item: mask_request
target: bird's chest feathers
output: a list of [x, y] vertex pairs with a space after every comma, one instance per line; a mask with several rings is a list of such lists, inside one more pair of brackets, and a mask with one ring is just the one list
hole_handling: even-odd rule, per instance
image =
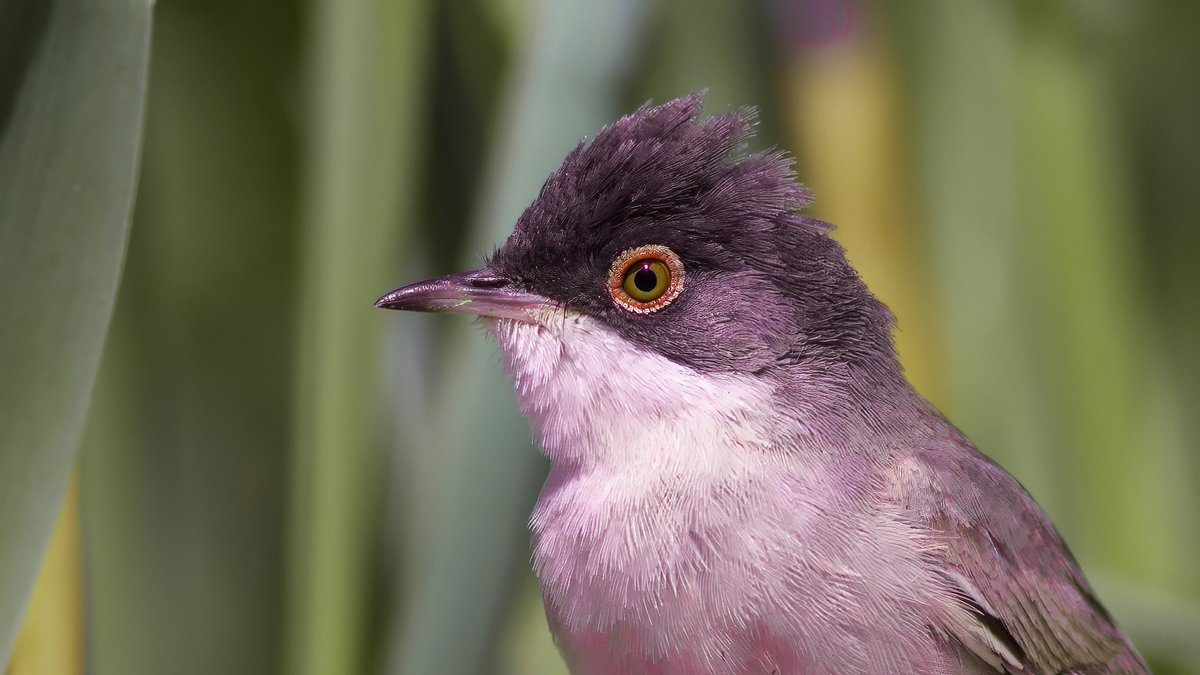
[[655, 605], [695, 602], [688, 598], [713, 595], [700, 587], [716, 565], [739, 564], [727, 552], [715, 551], [712, 542], [743, 540], [764, 520], [754, 505], [766, 472], [773, 398], [765, 386], [748, 379], [702, 374], [631, 346], [588, 319], [570, 317], [555, 329], [503, 322], [494, 328], [505, 352], [506, 368], [514, 379], [522, 407], [554, 467], [533, 517], [536, 568], [548, 601], [580, 606], [573, 616], [587, 615], [599, 623], [622, 621], [625, 614], [652, 611]]
[[[779, 414], [771, 388], [754, 378], [698, 373], [624, 342], [590, 319], [569, 316], [549, 327], [500, 321], [493, 325], [522, 406], [553, 466], [534, 513], [535, 565], [552, 627], [570, 662], [593, 666], [578, 672], [746, 673], [751, 672], [864, 672], [865, 636], [880, 639], [880, 650], [917, 648], [897, 632], [903, 624], [891, 618], [913, 614], [905, 599], [932, 593], [923, 572], [920, 544], [893, 512], [864, 503], [833, 508], [855, 492], [821, 458], [835, 449], [817, 445], [785, 448], [778, 435], [780, 424], [809, 425], [812, 421]], [[670, 664], [670, 669], [649, 669], [648, 663]], [[838, 633], [824, 628], [836, 620]], [[834, 665], [822, 671], [812, 664]]]

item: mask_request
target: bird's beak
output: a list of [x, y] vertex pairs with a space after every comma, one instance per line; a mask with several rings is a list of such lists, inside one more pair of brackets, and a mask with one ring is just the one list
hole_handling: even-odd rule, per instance
[[538, 318], [556, 307], [554, 302], [542, 296], [517, 289], [510, 279], [485, 268], [469, 272], [449, 275], [423, 281], [400, 288], [381, 297], [374, 305], [379, 308], [411, 311], [464, 313], [487, 317], [504, 318], [527, 322], [537, 322]]

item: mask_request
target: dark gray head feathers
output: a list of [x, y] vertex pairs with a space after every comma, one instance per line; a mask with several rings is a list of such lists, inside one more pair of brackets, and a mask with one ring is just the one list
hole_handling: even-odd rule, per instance
[[[751, 109], [700, 120], [701, 95], [696, 94], [655, 107], [645, 106], [602, 130], [591, 143], [581, 142], [548, 179], [538, 197], [521, 216], [510, 238], [489, 261], [491, 268], [517, 279], [524, 287], [600, 319], [629, 340], [700, 370], [763, 373], [799, 365], [825, 369], [860, 363], [874, 367], [893, 362], [890, 312], [869, 293], [845, 258], [842, 248], [828, 235], [832, 227], [797, 213], [812, 201], [809, 192], [797, 182], [789, 159], [777, 151], [747, 154], [745, 146], [754, 129]], [[623, 250], [646, 244], [666, 244], [682, 259], [687, 274], [684, 290], [674, 303], [651, 315], [632, 314], [616, 305], [607, 292], [608, 266]]]

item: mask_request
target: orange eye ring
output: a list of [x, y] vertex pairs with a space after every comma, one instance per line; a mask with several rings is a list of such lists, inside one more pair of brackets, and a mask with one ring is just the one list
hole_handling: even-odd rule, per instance
[[640, 314], [648, 314], [663, 308], [675, 300], [683, 289], [684, 273], [682, 262], [676, 254], [664, 245], [651, 244], [626, 250], [614, 259], [609, 271], [609, 291], [614, 301], [625, 310]]

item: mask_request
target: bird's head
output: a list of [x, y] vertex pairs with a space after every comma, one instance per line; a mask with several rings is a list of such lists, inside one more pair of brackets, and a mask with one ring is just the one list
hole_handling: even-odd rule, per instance
[[[518, 221], [512, 234], [480, 270], [421, 282], [386, 294], [376, 305], [390, 309], [463, 312], [490, 318], [521, 391], [561, 371], [564, 358], [594, 362], [575, 377], [597, 379], [597, 371], [627, 366], [648, 372], [646, 386], [663, 388], [659, 368], [691, 376], [775, 382], [805, 378], [831, 381], [894, 369], [890, 312], [869, 293], [830, 234], [831, 226], [797, 213], [811, 201], [808, 191], [795, 180], [790, 161], [778, 152], [747, 153], [744, 146], [753, 129], [752, 111], [700, 119], [701, 96], [695, 95], [654, 107], [644, 107], [603, 129], [590, 143], [580, 143], [551, 176]], [[603, 342], [606, 359], [582, 344]], [[540, 406], [522, 396], [526, 412]]]

